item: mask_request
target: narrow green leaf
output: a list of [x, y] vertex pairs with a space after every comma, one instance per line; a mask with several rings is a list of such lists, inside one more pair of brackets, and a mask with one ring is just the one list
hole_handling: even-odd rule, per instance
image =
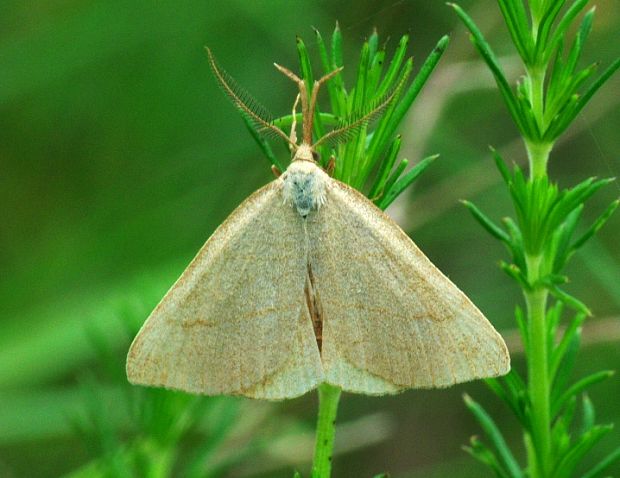
[[605, 224], [620, 204], [620, 200], [614, 200], [606, 209], [595, 221], [585, 233], [572, 244], [571, 248], [573, 251], [578, 249], [601, 229]]
[[568, 9], [559, 23], [553, 33], [547, 49], [547, 54], [544, 59], [545, 63], [553, 52], [562, 41], [568, 29], [575, 18], [585, 7], [590, 0], [576, 0]]
[[551, 128], [556, 124], [562, 122], [564, 114], [572, 112], [573, 104], [577, 102], [579, 97], [575, 93], [597, 70], [598, 64], [594, 64], [580, 71], [570, 79], [568, 79], [559, 85], [554, 85], [554, 89], [548, 89], [544, 115], [545, 122], [549, 125], [547, 129]]
[[[301, 38], [297, 37], [296, 41], [302, 77], [306, 83], [307, 93], [310, 97], [314, 84], [314, 76], [309, 55], [305, 44]], [[324, 134], [324, 130], [318, 105], [316, 105], [313, 126], [315, 137], [320, 139]]]
[[[412, 83], [402, 96], [400, 101], [394, 102], [388, 107], [376, 128], [369, 146], [367, 156], [367, 160], [364, 166], [365, 170], [370, 171], [374, 166], [391, 140], [399, 124], [436, 65], [447, 46], [449, 39], [445, 35], [438, 43], [433, 51], [426, 60]], [[410, 73], [413, 67], [413, 62], [409, 58], [401, 72], [397, 84], [404, 84]], [[365, 181], [366, 178], [360, 178]]]
[[[332, 71], [342, 66], [343, 66], [342, 37], [338, 22], [336, 22], [336, 26], [332, 35], [331, 44], [331, 66], [330, 71]], [[340, 103], [338, 115], [347, 116], [349, 112], [346, 108], [346, 91], [342, 74], [338, 74], [331, 81], [334, 87], [339, 93], [339, 95], [343, 101]]]
[[508, 184], [510, 193], [515, 207], [515, 211], [518, 216], [518, 221], [520, 225], [524, 223], [523, 219], [528, 211], [527, 202], [531, 199], [531, 195], [529, 192], [529, 188], [533, 185], [527, 181], [523, 172], [518, 165], [514, 164], [511, 182]]
[[592, 314], [588, 307], [582, 302], [564, 291], [555, 285], [547, 281], [544, 281], [544, 284], [552, 295], [563, 302], [568, 306], [581, 313], [591, 316]]
[[[397, 124], [392, 123], [392, 118], [399, 102], [397, 97], [388, 106], [380, 120], [378, 121], [367, 149], [366, 161], [364, 167], [369, 173], [380, 159], [391, 142], [396, 130]], [[398, 84], [405, 84], [411, 72], [413, 66], [412, 59], [408, 59], [401, 73]]]
[[500, 261], [500, 268], [511, 277], [525, 290], [531, 290], [532, 286], [528, 283], [526, 277], [518, 267], [514, 264], [509, 264], [503, 261]]
[[400, 149], [401, 141], [401, 136], [397, 135], [392, 142], [385, 157], [380, 164], [375, 181], [369, 192], [368, 197], [374, 201], [380, 199], [383, 194], [386, 182], [388, 178]]
[[595, 411], [594, 406], [588, 394], [584, 393], [582, 397], [582, 415], [581, 434], [584, 434], [595, 426]]
[[372, 57], [367, 80], [366, 97], [365, 101], [367, 105], [376, 98], [382, 98], [377, 94], [377, 90], [383, 69], [385, 57], [385, 51], [379, 51]]
[[604, 381], [614, 375], [613, 371], [605, 370], [607, 371], [602, 371], [591, 374], [579, 380], [563, 393], [557, 400], [553, 401], [551, 409], [552, 413], [552, 416], [556, 416], [560, 412], [562, 408], [571, 397], [577, 395], [587, 388], [597, 383]]
[[559, 200], [555, 201], [547, 214], [546, 222], [547, 227], [552, 230], [560, 226], [570, 212], [577, 208], [602, 187], [614, 180], [608, 179], [594, 180], [594, 178], [589, 178], [570, 189], [565, 190], [559, 195]]
[[620, 68], [620, 58], [618, 58], [601, 74], [583, 94], [580, 98], [578, 103], [576, 109], [570, 118], [569, 123], [578, 114], [589, 101], [599, 88], [604, 85], [609, 78]]
[[572, 476], [576, 467], [590, 449], [612, 430], [613, 426], [596, 426], [588, 432], [580, 437], [566, 453], [561, 459], [554, 471], [552, 478], [562, 478]]
[[485, 380], [486, 385], [502, 400], [507, 404], [525, 429], [529, 429], [530, 425], [526, 416], [523, 397], [525, 392], [520, 377], [515, 378], [516, 372], [512, 370], [505, 376], [498, 379], [493, 378]]
[[606, 469], [615, 463], [620, 460], [620, 446], [600, 461], [594, 467], [584, 474], [581, 478], [601, 478]]
[[467, 407], [475, 416], [485, 432], [485, 433], [497, 451], [500, 462], [506, 469], [510, 478], [523, 478], [523, 474], [517, 462], [505, 441], [501, 433], [492, 419], [480, 405], [467, 395], [464, 395], [464, 400]]
[[368, 39], [369, 51], [369, 59], [372, 64], [375, 55], [378, 51], [378, 38], [379, 40], [378, 34], [376, 28], [374, 28], [372, 33]]
[[466, 200], [461, 200], [461, 203], [467, 207], [476, 220], [494, 237], [499, 240], [507, 244], [510, 244], [510, 236], [502, 229], [498, 226], [489, 218], [476, 206], [472, 203]]
[[580, 58], [583, 47], [592, 28], [593, 18], [595, 9], [594, 7], [585, 14], [580, 26], [568, 59], [567, 60], [567, 66], [570, 71], [574, 71]]
[[518, 52], [525, 64], [530, 64], [532, 59], [531, 54], [532, 44], [527, 17], [523, 3], [521, 1], [507, 0], [498, 0], [499, 6], [514, 44]]
[[550, 378], [552, 383], [558, 371], [558, 370], [564, 359], [566, 353], [569, 349], [571, 344], [575, 340], [575, 336], [580, 333], [580, 328], [587, 315], [583, 313], [576, 314], [564, 332], [560, 341], [552, 350], [550, 360]]
[[491, 391], [497, 395], [498, 397], [509, 405], [511, 405], [511, 400], [513, 397], [511, 396], [509, 391], [505, 389], [500, 379], [492, 378], [483, 380]]
[[366, 88], [366, 83], [369, 65], [369, 46], [368, 42], [365, 42], [361, 50], [359, 63], [353, 95], [353, 101], [352, 112], [354, 113], [362, 111], [366, 94], [365, 96]]
[[351, 143], [354, 152], [350, 163], [352, 166], [351, 170], [350, 183], [352, 185], [357, 189], [361, 189], [365, 183], [369, 173], [367, 170], [364, 159], [366, 155], [367, 133], [367, 126], [365, 125], [361, 127], [357, 137], [357, 141]]
[[[287, 114], [279, 117], [273, 120], [273, 124], [279, 128], [283, 130], [289, 129], [291, 127], [293, 119], [293, 114]], [[338, 125], [340, 121], [340, 118], [330, 113], [320, 112], [321, 121], [324, 125], [333, 126], [331, 127]], [[302, 113], [296, 113], [295, 118], [299, 124], [303, 120]]]
[[575, 116], [574, 112], [575, 112], [579, 102], [579, 95], [573, 93], [564, 103], [562, 107], [554, 116], [550, 121], [543, 135], [543, 141], [552, 142], [556, 139], [563, 133], [573, 120]]
[[510, 171], [506, 165], [503, 159], [495, 149], [492, 146], [491, 149], [496, 166], [500, 173], [506, 185], [510, 186], [512, 182], [512, 175]]
[[[548, 350], [552, 352], [555, 342], [555, 338], [557, 334], [557, 329], [559, 325], [564, 307], [562, 301], [557, 301], [554, 305], [547, 310], [546, 314], [548, 345]], [[550, 278], [549, 280], [551, 281], [555, 280]]]
[[554, 240], [557, 244], [555, 255], [549, 255], [554, 258], [554, 261], [552, 269], [555, 273], [561, 271], [569, 258], [571, 252], [571, 248], [570, 244], [583, 210], [583, 203], [568, 214], [563, 224], [557, 228], [554, 234]]
[[500, 464], [494, 453], [476, 437], [474, 435], [470, 440], [471, 447], [464, 446], [463, 449], [474, 458], [483, 464], [491, 468], [494, 472], [496, 477], [501, 478], [512, 478], [504, 468]]
[[501, 220], [511, 237], [510, 247], [509, 249], [513, 257], [513, 261], [516, 267], [522, 271], [527, 271], [527, 264], [525, 260], [525, 254], [522, 234], [521, 231], [515, 222], [510, 217], [506, 217]]
[[304, 42], [303, 42], [302, 38], [298, 36], [296, 39], [296, 43], [300, 65], [301, 72], [302, 76], [305, 81], [308, 95], [312, 94], [311, 93], [314, 81], [314, 77], [312, 68], [308, 52]]
[[323, 69], [323, 73], [326, 74], [333, 70], [331, 60], [328, 53], [327, 47], [322, 36], [320, 32], [317, 28], [313, 27], [312, 28], [315, 34], [315, 37]]
[[522, 396], [527, 393], [527, 388], [525, 383], [523, 379], [513, 367], [507, 375], [501, 378], [514, 396]]
[[[565, 0], [555, 1], [547, 10], [540, 21], [536, 38], [536, 48], [533, 56], [535, 61], [541, 64], [545, 64], [547, 62], [543, 59], [548, 55], [545, 55], [545, 51], [547, 47], [550, 34], [553, 24], [564, 4]], [[517, 3], [522, 4], [519, 0]]]
[[447, 3], [454, 9], [471, 33], [473, 38], [473, 42], [485, 62], [490, 69], [495, 79], [499, 89], [513, 119], [521, 131], [528, 137], [536, 137], [527, 125], [527, 121], [523, 114], [522, 110], [517, 101], [499, 63], [496, 58], [495, 55], [482, 34], [472, 19], [461, 7], [453, 3]]
[[449, 38], [446, 34], [438, 42], [433, 50], [428, 56], [422, 65], [419, 71], [413, 80], [412, 83], [402, 96], [402, 100], [399, 103], [393, 116], [390, 121], [390, 127], [387, 131], [394, 131], [422, 89], [444, 53], [449, 43]]
[[[562, 41], [557, 47], [552, 64], [551, 74], [548, 78], [547, 83], [547, 91], [546, 95], [547, 101], [546, 100], [545, 110], [548, 110], [547, 106], [558, 96], [558, 91], [562, 88], [564, 84], [563, 80], [565, 67], [564, 69], [563, 52], [564, 44]], [[553, 117], [553, 115], [546, 115], [545, 119], [549, 122], [549, 118]]]
[[[558, 285], [559, 284], [565, 284], [569, 282], [568, 277], [564, 275], [558, 274], [549, 274], [543, 279], [546, 281], [550, 283]], [[561, 303], [556, 304], [561, 306]], [[555, 320], [559, 320], [559, 316], [558, 318]], [[554, 316], [555, 318], [555, 313]]]
[[387, 71], [377, 91], [377, 97], [381, 97], [387, 94], [392, 88], [398, 84], [396, 80], [400, 72], [402, 63], [406, 55], [409, 39], [409, 35], [404, 35], [400, 40], [398, 45], [391, 60]]
[[568, 386], [568, 382], [572, 374], [581, 342], [581, 329], [579, 326], [572, 335], [571, 339], [568, 341], [567, 346], [559, 365], [556, 369], [554, 375], [554, 379], [552, 383], [551, 396], [551, 402], [556, 401], [561, 394], [565, 391]]
[[515, 308], [515, 319], [517, 323], [519, 330], [524, 349], [527, 350], [528, 348], [528, 332], [527, 325], [524, 312], [523, 312], [522, 308], [517, 305]]
[[245, 115], [241, 115], [246, 127], [257, 144], [271, 165], [275, 165], [280, 171], [285, 171], [286, 167], [280, 162], [274, 154], [269, 143], [264, 137], [257, 132], [251, 120]]
[[381, 206], [385, 200], [385, 198], [391, 189], [394, 184], [406, 168], [408, 164], [408, 160], [404, 159], [397, 165], [397, 167], [388, 178], [385, 184], [383, 195], [374, 203], [381, 209], [385, 209]]
[[533, 19], [539, 22], [542, 16], [543, 16], [545, 11], [548, 6], [549, 0], [530, 0], [528, 3], [530, 8], [530, 12]]
[[554, 456], [561, 456], [567, 453], [571, 445], [571, 435], [570, 430], [576, 409], [577, 401], [576, 397], [572, 396], [562, 411], [553, 423], [551, 431], [552, 435], [552, 441], [554, 445]]
[[[337, 89], [335, 79], [327, 82], [327, 86], [331, 109], [334, 114], [343, 117], [344, 113], [341, 108], [344, 105], [339, 97], [342, 92]], [[318, 47], [324, 75], [334, 70], [324, 41], [319, 31], [315, 28], [314, 30]]]
[[397, 180], [391, 188], [387, 189], [381, 201], [379, 206], [381, 209], [385, 209], [408, 187], [440, 156], [438, 155], [432, 155], [422, 160], [409, 171]]
[[332, 69], [335, 69], [339, 67], [343, 66], [343, 57], [342, 38], [342, 34], [337, 21], [332, 37]]

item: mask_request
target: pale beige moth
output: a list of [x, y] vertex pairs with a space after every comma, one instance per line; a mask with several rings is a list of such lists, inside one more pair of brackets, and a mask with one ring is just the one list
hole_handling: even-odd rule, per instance
[[[234, 101], [259, 127], [270, 130], [290, 143], [294, 154], [287, 171], [251, 195], [220, 225], [145, 322], [131, 346], [127, 360], [127, 375], [131, 383], [175, 389], [206, 395], [231, 394], [264, 399], [283, 399], [299, 396], [325, 382], [351, 392], [375, 395], [394, 393], [410, 388], [444, 387], [469, 380], [506, 374], [511, 365], [505, 342], [476, 306], [447, 278], [429, 260], [393, 220], [359, 192], [330, 176], [315, 161], [315, 148], [325, 137], [312, 144], [312, 120], [319, 86], [337, 71], [315, 83], [309, 99], [303, 82], [287, 69], [277, 67], [299, 85], [303, 116], [303, 140], [297, 145], [294, 124], [289, 137], [247, 105], [235, 86], [208, 52], [217, 80]], [[382, 108], [382, 104], [357, 121], [367, 121]]]

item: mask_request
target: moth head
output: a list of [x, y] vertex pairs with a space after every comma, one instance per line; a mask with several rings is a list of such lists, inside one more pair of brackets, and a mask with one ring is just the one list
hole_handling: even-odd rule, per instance
[[300, 144], [295, 150], [292, 162], [293, 161], [308, 161], [316, 163], [318, 162], [319, 156], [318, 154], [311, 145], [304, 143]]
[[[306, 218], [310, 212], [317, 210], [325, 203], [326, 197], [326, 189], [329, 183], [329, 178], [326, 173], [312, 161], [298, 160], [292, 162], [286, 171], [281, 177], [283, 188], [283, 196], [285, 203], [293, 205], [302, 218]], [[303, 147], [308, 145], [301, 145], [299, 149]]]

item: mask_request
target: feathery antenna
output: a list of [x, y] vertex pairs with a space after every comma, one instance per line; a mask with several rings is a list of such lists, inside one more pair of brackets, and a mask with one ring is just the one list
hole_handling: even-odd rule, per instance
[[398, 95], [404, 83], [406, 78], [403, 78], [399, 84], [390, 92], [381, 97], [375, 101], [364, 111], [353, 114], [341, 122], [338, 126], [318, 140], [318, 141], [311, 146], [315, 148], [323, 144], [334, 144], [347, 141], [358, 132], [363, 127], [367, 125], [379, 117]]
[[232, 101], [235, 106], [252, 122], [260, 134], [272, 134], [280, 137], [286, 141], [294, 147], [297, 147], [286, 134], [273, 124], [273, 117], [270, 112], [249, 94], [246, 90], [239, 86], [233, 78], [223, 69], [219, 65], [210, 49], [211, 48], [205, 47], [208, 55], [210, 65], [217, 81], [222, 89]]

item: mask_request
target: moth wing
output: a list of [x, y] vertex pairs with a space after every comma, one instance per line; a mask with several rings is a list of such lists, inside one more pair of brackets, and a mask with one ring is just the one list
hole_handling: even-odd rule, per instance
[[214, 233], [146, 321], [130, 348], [127, 360], [127, 376], [132, 383], [177, 389], [200, 394], [240, 394], [255, 398], [282, 399], [300, 395], [313, 388], [322, 380], [322, 370], [310, 317], [304, 299], [304, 289], [307, 271], [307, 259], [302, 221], [290, 206], [283, 205], [281, 181], [275, 180], [246, 199]]
[[503, 339], [473, 303], [447, 278], [438, 270], [396, 223], [358, 192], [338, 181], [332, 179], [324, 204], [308, 225], [310, 248], [309, 255], [323, 318], [323, 338], [322, 359], [326, 381], [350, 391], [372, 394], [394, 393], [405, 388], [443, 387], [473, 379], [501, 375], [509, 370], [509, 356]]

